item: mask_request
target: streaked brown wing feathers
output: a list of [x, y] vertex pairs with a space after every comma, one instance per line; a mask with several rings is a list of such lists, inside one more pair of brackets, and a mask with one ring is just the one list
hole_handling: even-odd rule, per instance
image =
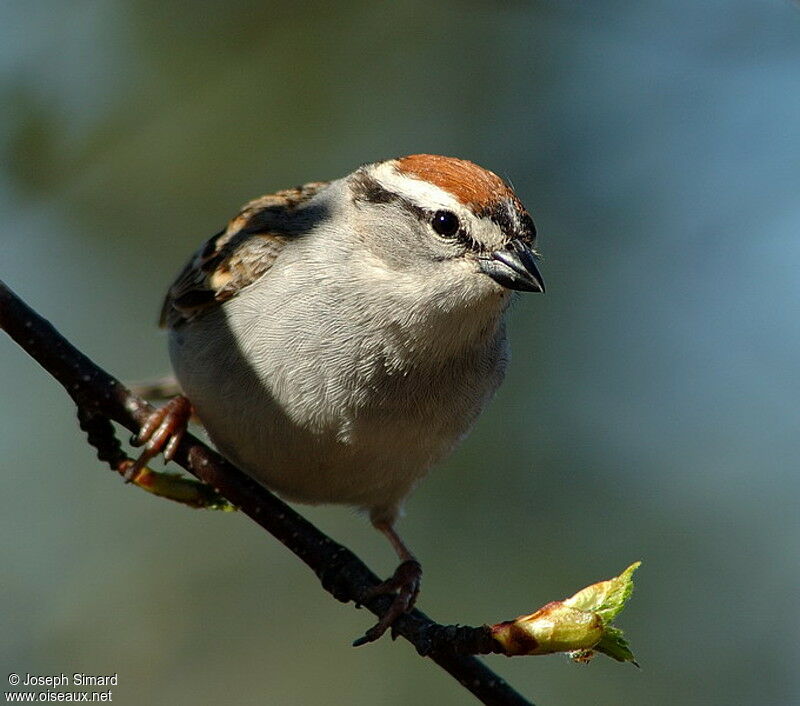
[[171, 286], [162, 307], [160, 325], [172, 328], [178, 326], [210, 308], [235, 296], [239, 291], [259, 278], [270, 268], [292, 233], [289, 222], [292, 211], [307, 201], [324, 186], [326, 182], [314, 182], [300, 187], [263, 196], [246, 204], [235, 218], [230, 221], [227, 227], [208, 240], [192, 257]]

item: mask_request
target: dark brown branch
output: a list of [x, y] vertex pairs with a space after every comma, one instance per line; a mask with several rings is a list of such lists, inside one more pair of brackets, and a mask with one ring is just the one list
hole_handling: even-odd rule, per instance
[[[127, 461], [108, 419], [135, 433], [151, 411], [151, 407], [75, 348], [46, 321], [31, 309], [0, 281], [0, 327], [62, 385], [78, 406], [80, 423], [102, 460], [118, 471], [124, 471]], [[367, 589], [380, 583], [380, 579], [352, 552], [328, 537], [279, 499], [193, 436], [187, 434], [178, 448], [174, 461], [212, 487], [279, 540], [313, 570], [327, 590], [340, 600], [359, 602]], [[417, 609], [399, 618], [393, 630], [412, 643], [421, 655], [429, 657], [454, 677], [483, 703], [498, 706], [533, 706], [529, 702], [473, 655], [498, 651], [488, 627], [446, 626], [435, 623]], [[364, 602], [365, 607], [379, 617], [388, 609], [392, 599], [382, 596]]]

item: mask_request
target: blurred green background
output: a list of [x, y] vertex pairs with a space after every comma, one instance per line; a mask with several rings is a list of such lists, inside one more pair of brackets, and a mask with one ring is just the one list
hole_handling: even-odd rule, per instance
[[[562, 658], [489, 658], [490, 665], [538, 704], [798, 704], [800, 698], [797, 657], [800, 516], [797, 304], [800, 293], [800, 7], [780, 0], [535, 2], [272, 3], [252, 0], [56, 2], [0, 3], [0, 243], [0, 276], [99, 364], [126, 381], [166, 373], [165, 337], [154, 326], [163, 291], [188, 254], [251, 197], [300, 182], [342, 176], [361, 162], [428, 150], [472, 159], [510, 178], [539, 225], [548, 295], [521, 297], [510, 316], [514, 359], [507, 382], [466, 443], [411, 498], [401, 530], [426, 567], [421, 607], [440, 621], [474, 624], [512, 618], [643, 559], [634, 599], [621, 619], [643, 669], [600, 658], [584, 668]], [[19, 349], [0, 334], [1, 679], [8, 673], [120, 673], [113, 701], [120, 704], [471, 704], [468, 693], [402, 641], [350, 649], [372, 617], [332, 601], [302, 564], [244, 516], [191, 511], [125, 486], [98, 463], [80, 433], [67, 395]], [[314, 508], [306, 515], [385, 575], [395, 567], [392, 551], [362, 518], [346, 508]]]

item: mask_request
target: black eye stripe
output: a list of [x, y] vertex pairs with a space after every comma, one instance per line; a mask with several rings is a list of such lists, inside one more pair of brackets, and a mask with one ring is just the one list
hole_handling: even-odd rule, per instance
[[[527, 242], [535, 240], [537, 233], [533, 220], [527, 211], [519, 211], [513, 204], [506, 202], [501, 202], [483, 209], [476, 215], [482, 218], [488, 218], [498, 226], [506, 237], [511, 238], [518, 237]], [[517, 218], [519, 223], [517, 226]]]
[[527, 212], [521, 217], [521, 222], [524, 230], [529, 234], [531, 238], [536, 238], [537, 233], [535, 225], [531, 216]]
[[[438, 214], [446, 212], [452, 214], [458, 222], [458, 228], [450, 235], [441, 235], [458, 242], [472, 251], [480, 253], [487, 251], [488, 246], [474, 239], [469, 231], [468, 224], [463, 222], [453, 213], [444, 209], [432, 211], [417, 204], [402, 195], [385, 188], [375, 179], [365, 173], [358, 173], [352, 177], [353, 198], [355, 202], [364, 201], [379, 204], [396, 203], [423, 222], [427, 224], [436, 232], [433, 220]], [[498, 226], [506, 238], [519, 238], [525, 242], [532, 244], [536, 236], [536, 231], [532, 218], [524, 209], [520, 209], [512, 202], [504, 200], [477, 211], [474, 215], [479, 218], [488, 218]]]
[[386, 189], [374, 179], [365, 173], [357, 173], [352, 179], [352, 187], [355, 200], [361, 200], [379, 204], [391, 203], [403, 200], [399, 195]]

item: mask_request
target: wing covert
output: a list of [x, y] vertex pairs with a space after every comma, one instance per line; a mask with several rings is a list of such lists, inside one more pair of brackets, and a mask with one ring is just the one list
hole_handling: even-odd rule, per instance
[[246, 204], [225, 229], [212, 236], [191, 258], [176, 278], [168, 291], [161, 310], [160, 323], [162, 327], [175, 328], [229, 299], [265, 274], [270, 268], [288, 240], [296, 236], [296, 228], [291, 227], [291, 214], [323, 188], [328, 182], [314, 182], [292, 189], [284, 190], [258, 198]]

